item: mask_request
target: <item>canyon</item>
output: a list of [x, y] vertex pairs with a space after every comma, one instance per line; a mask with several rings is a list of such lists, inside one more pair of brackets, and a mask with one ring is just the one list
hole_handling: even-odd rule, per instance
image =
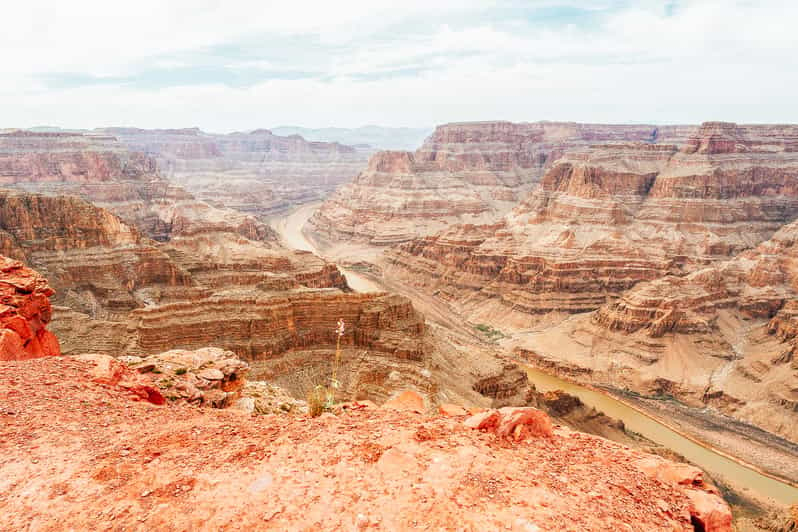
[[218, 207], [223, 207], [258, 216], [267, 216], [298, 204], [319, 200], [350, 179], [365, 163], [373, 149], [366, 145], [351, 146], [335, 142], [308, 141], [296, 134], [281, 136], [264, 129], [226, 134], [210, 134], [197, 129], [148, 130], [133, 128], [105, 128], [102, 132], [113, 136], [132, 151], [146, 154], [156, 160], [161, 173], [172, 182], [183, 187], [198, 198]]
[[[12, 529], [34, 525], [43, 530], [111, 524], [176, 529], [247, 524], [269, 528], [364, 526], [389, 530], [427, 523], [438, 526], [453, 518], [486, 527], [513, 521], [522, 530], [542, 526], [578, 530], [616, 526], [643, 526], [651, 530], [691, 530], [732, 531], [732, 514], [717, 490], [698, 469], [554, 425], [547, 415], [534, 408], [477, 409], [475, 415], [456, 405], [441, 405], [439, 414], [430, 414], [424, 396], [405, 390], [376, 410], [370, 402], [342, 404], [346, 411], [310, 419], [280, 407], [280, 414], [245, 409], [248, 397], [255, 409], [261, 395], [247, 395], [249, 365], [220, 349], [176, 350], [148, 357], [99, 355], [60, 356], [57, 350], [32, 353], [21, 360], [3, 358], [0, 374], [0, 447], [13, 446], [16, 452], [1, 454], [3, 512], [0, 523]], [[48, 297], [54, 294], [40, 275], [4, 257], [0, 283], [26, 295], [2, 300], [17, 303], [26, 324], [46, 323]], [[296, 500], [320, 500], [308, 487], [334, 494], [341, 511], [329, 512], [329, 501], [312, 508], [296, 506]], [[429, 503], [434, 510], [408, 522], [410, 513], [396, 508], [397, 497], [408, 508]], [[234, 509], [226, 502], [224, 511], [212, 502], [221, 493], [241, 493]], [[223, 449], [230, 455], [221, 460], [207, 460], [207, 449]], [[47, 497], [31, 497], [43, 480], [51, 487]], [[370, 314], [375, 321], [393, 321], [383, 307]], [[528, 464], [523, 475], [513, 475], [519, 460]], [[304, 482], [295, 483], [298, 468], [306, 472]], [[236, 467], [238, 475], [217, 466], [221, 463]], [[31, 434], [48, 433], [46, 440], [31, 440]], [[263, 497], [277, 507], [264, 510]], [[3, 323], [11, 330], [20, 330], [17, 323]], [[358, 496], [346, 503], [356, 485]], [[612, 510], [602, 502], [612, 497]], [[394, 504], [383, 503], [388, 492]], [[276, 477], [280, 490], [271, 492]], [[80, 398], [79, 406], [65, 397]]]
[[553, 122], [520, 123], [500, 122], [455, 123], [439, 126], [420, 148], [413, 152], [387, 151], [377, 153], [370, 160], [367, 168], [327, 199], [311, 220], [314, 235], [319, 239], [365, 242], [375, 245], [388, 245], [435, 233], [454, 223], [483, 224], [499, 220], [533, 189], [544, 173], [567, 149], [608, 141], [643, 141], [655, 143], [672, 142], [687, 138], [695, 128], [688, 126], [614, 126]]
[[798, 129], [794, 126], [742, 126], [726, 123], [705, 123], [681, 144], [626, 142], [602, 143], [566, 150], [545, 172], [538, 187], [501, 219], [487, 224], [466, 223], [451, 226], [431, 236], [423, 235], [385, 250], [375, 261], [374, 271], [435, 296], [470, 323], [493, 328], [506, 336], [501, 345], [527, 360], [578, 379], [653, 396], [672, 396], [697, 408], [710, 407], [794, 441], [798, 374], [791, 365], [792, 272], [789, 267], [791, 222], [798, 214]]
[[[250, 415], [296, 413], [315, 389], [336, 373], [334, 401], [353, 404], [365, 422], [345, 422], [355, 432], [383, 422], [416, 430], [372, 405], [401, 403], [406, 394], [417, 394], [423, 411], [449, 413], [475, 408], [537, 407], [571, 429], [557, 428], [557, 438], [574, 429], [592, 432], [628, 446], [680, 459], [570, 395], [536, 389], [528, 364], [622, 397], [651, 414], [690, 420], [727, 416], [752, 438], [749, 450], [739, 448], [740, 437], [719, 429], [708, 436], [686, 421], [679, 429], [775, 476], [790, 480], [797, 471], [773, 463], [795, 456], [797, 385], [792, 249], [798, 208], [798, 129], [793, 126], [742, 126], [722, 122], [693, 126], [621, 126], [544, 122], [536, 123], [483, 122], [440, 125], [416, 152], [385, 151], [276, 135], [266, 130], [215, 136], [195, 129], [163, 130], [112, 128], [82, 132], [9, 131], [0, 135], [0, 253], [5, 274], [37, 279], [33, 284], [7, 283], [0, 320], [6, 362], [44, 356], [13, 371], [32, 371], [40, 363], [75, 385], [86, 361], [112, 367], [109, 356], [158, 373], [126, 377], [126, 394], [147, 402], [155, 385], [171, 404], [184, 400], [226, 407], [243, 395]], [[216, 365], [232, 375], [247, 374], [252, 384], [234, 388], [197, 375]], [[537, 458], [556, 461], [564, 448], [551, 448]], [[454, 430], [450, 422], [434, 419], [435, 430]], [[343, 337], [335, 332], [339, 318], [347, 325]], [[22, 305], [20, 297], [33, 297], [39, 306]], [[211, 361], [207, 349], [226, 350]], [[744, 492], [762, 502], [769, 494]], [[727, 530], [725, 521], [705, 529]]]

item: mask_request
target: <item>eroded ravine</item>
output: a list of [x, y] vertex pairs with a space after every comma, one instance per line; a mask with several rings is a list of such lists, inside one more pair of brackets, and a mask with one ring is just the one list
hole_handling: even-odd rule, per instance
[[[778, 504], [792, 504], [798, 501], [798, 488], [761, 472], [757, 468], [715, 450], [674, 430], [666, 424], [612, 396], [553, 376], [531, 367], [526, 367], [529, 380], [542, 392], [559, 389], [578, 397], [589, 407], [593, 407], [609, 416], [623, 421], [628, 429], [672, 450], [742, 492], [760, 499], [768, 499]], [[315, 246], [303, 233], [303, 228], [319, 204], [315, 203], [301, 206], [269, 222], [287, 246], [311, 252], [324, 257], [324, 253]], [[353, 271], [342, 268], [349, 284], [354, 290], [363, 292], [387, 290], [397, 290], [396, 286], [388, 285], [382, 287], [370, 279]], [[459, 329], [464, 322], [453, 316], [443, 316], [439, 305], [435, 305], [430, 316], [444, 324], [459, 324]], [[408, 294], [400, 291], [415, 301], [419, 294]], [[427, 303], [421, 307], [430, 307]]]

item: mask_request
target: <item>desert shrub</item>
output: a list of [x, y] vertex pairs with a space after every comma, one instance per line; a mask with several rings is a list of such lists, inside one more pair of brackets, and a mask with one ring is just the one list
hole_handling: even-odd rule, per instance
[[307, 398], [308, 408], [308, 412], [311, 417], [317, 417], [323, 413], [327, 409], [328, 395], [329, 395], [327, 390], [324, 386], [318, 385], [310, 390]]

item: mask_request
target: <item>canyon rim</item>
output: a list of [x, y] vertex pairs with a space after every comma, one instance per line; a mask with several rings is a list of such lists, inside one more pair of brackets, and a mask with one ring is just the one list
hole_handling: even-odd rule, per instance
[[8, 50], [0, 96], [0, 530], [517, 531], [788, 532], [798, 530], [798, 107], [795, 103], [798, 4], [791, 2], [680, 0], [665, 2], [360, 2], [141, 2], [137, 4], [37, 0], [4, 7], [0, 49]]

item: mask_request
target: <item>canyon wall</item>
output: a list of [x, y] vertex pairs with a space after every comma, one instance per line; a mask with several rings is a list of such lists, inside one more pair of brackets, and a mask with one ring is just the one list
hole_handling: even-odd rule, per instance
[[332, 142], [310, 142], [298, 135], [280, 136], [263, 129], [245, 133], [217, 134], [206, 133], [195, 128], [184, 129], [150, 130], [131, 128], [108, 128], [101, 131], [119, 139], [121, 143], [136, 152], [144, 153], [156, 159], [162, 174], [192, 193], [198, 198], [214, 205], [264, 217], [298, 204], [319, 200], [360, 171], [365, 164], [371, 151], [366, 146], [354, 147]]
[[529, 193], [544, 173], [567, 149], [605, 141], [675, 142], [685, 139], [695, 128], [688, 126], [661, 126], [601, 125], [549, 122], [523, 123], [495, 122], [448, 123], [439, 127], [416, 152], [381, 152], [374, 155], [365, 170], [327, 199], [311, 220], [315, 235], [328, 240], [352, 240], [379, 245], [392, 244], [432, 234], [454, 223], [491, 223], [497, 221]]
[[501, 316], [511, 310], [522, 323], [523, 316], [592, 311], [640, 281], [654, 280], [664, 275], [682, 275], [695, 269], [735, 255], [770, 237], [780, 226], [798, 216], [798, 151], [795, 147], [798, 126], [737, 126], [733, 124], [707, 123], [684, 144], [620, 143], [592, 145], [567, 151], [547, 170], [538, 188], [505, 217], [493, 224], [460, 224], [434, 235], [403, 244], [386, 253], [387, 272], [420, 282], [468, 314]]
[[[59, 336], [65, 354], [149, 355], [176, 348], [222, 347], [257, 364], [260, 374], [282, 384], [298, 397], [329, 377], [336, 340], [334, 332], [338, 318], [347, 322], [347, 334], [342, 338], [341, 398], [385, 399], [399, 387], [412, 385], [435, 403], [450, 396], [482, 404], [523, 402], [528, 384], [525, 379], [496, 393], [472, 385], [480, 379], [502, 380], [506, 374], [521, 373], [492, 358], [479, 363], [480, 353], [461, 353], [445, 339], [426, 330], [424, 320], [407, 299], [387, 294], [351, 294], [339, 268], [307, 252], [287, 250], [272, 242], [217, 231], [213, 223], [177, 234], [164, 243], [152, 240], [114, 214], [74, 196], [57, 197], [14, 191], [0, 191], [0, 251], [38, 269], [56, 289], [51, 329]], [[458, 368], [465, 358], [476, 362]]]
[[796, 330], [796, 312], [798, 302], [798, 221], [785, 226], [766, 242], [733, 258], [682, 276], [669, 276], [636, 285], [617, 300], [602, 306], [583, 327], [601, 340], [602, 348], [594, 351], [593, 371], [606, 371], [610, 362], [623, 375], [623, 367], [638, 367], [638, 386], [650, 393], [666, 393], [682, 397], [697, 405], [708, 405], [798, 442], [798, 366]]
[[152, 238], [163, 242], [177, 235], [193, 235], [198, 227], [206, 228], [212, 224], [214, 231], [238, 235], [253, 239], [272, 240], [276, 238], [271, 230], [252, 216], [224, 207], [214, 207], [207, 203], [195, 199], [189, 192], [165, 179], [159, 171], [157, 161], [143, 152], [130, 150], [113, 135], [93, 133], [37, 133], [25, 131], [14, 131], [0, 135], [0, 188], [11, 188], [54, 196], [75, 195], [108, 209]]
[[382, 274], [418, 286], [442, 300], [471, 322], [487, 324], [507, 333], [535, 330], [534, 334], [518, 334], [504, 344], [535, 363], [570, 376], [659, 397], [673, 396], [695, 407], [711, 406], [731, 416], [796, 441], [798, 382], [793, 353], [795, 303], [793, 242], [796, 231], [793, 221], [798, 215], [798, 126], [743, 126], [727, 123], [706, 123], [683, 144], [614, 142], [569, 149], [545, 172], [539, 187], [498, 223], [464, 224], [390, 248], [381, 261]]

